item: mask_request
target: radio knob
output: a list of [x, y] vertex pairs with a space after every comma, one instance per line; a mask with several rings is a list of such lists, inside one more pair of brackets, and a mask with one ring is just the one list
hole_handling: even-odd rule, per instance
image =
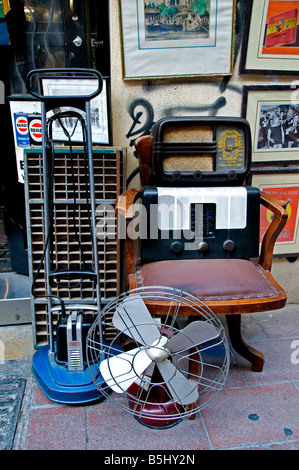
[[176, 253], [180, 253], [181, 252], [183, 247], [181, 242], [177, 241], [176, 241], [172, 243], [170, 247], [172, 252]]
[[226, 240], [223, 244], [223, 246], [224, 250], [229, 252], [233, 251], [235, 247], [235, 243], [231, 240]]
[[172, 174], [173, 179], [177, 180], [181, 178], [181, 172], [179, 171], [174, 171]]
[[198, 245], [198, 250], [201, 252], [205, 252], [207, 251], [209, 247], [207, 242], [200, 242]]

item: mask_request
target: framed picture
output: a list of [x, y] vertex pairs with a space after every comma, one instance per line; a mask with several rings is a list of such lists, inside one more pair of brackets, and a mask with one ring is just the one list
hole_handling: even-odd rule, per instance
[[[256, 187], [263, 191], [284, 202], [289, 199], [289, 203], [287, 206], [289, 217], [284, 228], [278, 237], [274, 249], [274, 255], [287, 256], [299, 255], [298, 221], [299, 207], [299, 170], [297, 173], [287, 174], [268, 173], [266, 174], [252, 174], [251, 179], [252, 186]], [[262, 206], [260, 216], [260, 244], [271, 221], [272, 213], [266, 208]]]
[[185, 0], [120, 0], [120, 7], [122, 38], [123, 68], [123, 79], [159, 78], [175, 76], [212, 75], [228, 75], [232, 73], [233, 30], [235, 7], [235, 0], [197, 0], [193, 1]]
[[242, 116], [249, 122], [251, 128], [252, 142], [252, 159], [253, 165], [257, 162], [263, 163], [268, 165], [278, 164], [282, 162], [288, 163], [293, 161], [298, 163], [299, 159], [299, 92], [298, 87], [299, 81], [295, 86], [280, 85], [258, 86], [243, 86]]
[[241, 73], [259, 73], [264, 74], [268, 72], [275, 72], [275, 74], [289, 74], [293, 72], [298, 72], [299, 66], [299, 0], [249, 0], [246, 18], [246, 25], [244, 33], [243, 52], [241, 55], [240, 70]]
[[[93, 144], [105, 145], [109, 145], [111, 140], [110, 125], [110, 110], [109, 98], [108, 79], [103, 77], [103, 88], [101, 93], [90, 101], [90, 108], [92, 135]], [[43, 96], [78, 96], [82, 95], [87, 96], [97, 89], [98, 81], [92, 78], [76, 78], [68, 77], [64, 79], [60, 77], [56, 79], [52, 77], [44, 77], [41, 78]], [[76, 118], [62, 118], [63, 124], [71, 136], [72, 143], [82, 143], [83, 139], [81, 126]], [[53, 136], [56, 141], [66, 141], [66, 137], [58, 121], [54, 121], [53, 128]], [[73, 108], [68, 108], [61, 106], [60, 111], [69, 110]], [[84, 111], [80, 114], [84, 115]]]

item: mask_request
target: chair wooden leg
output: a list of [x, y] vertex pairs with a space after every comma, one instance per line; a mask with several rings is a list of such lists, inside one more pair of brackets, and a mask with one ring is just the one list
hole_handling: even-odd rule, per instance
[[263, 354], [259, 351], [248, 345], [243, 339], [241, 333], [241, 314], [234, 314], [232, 315], [226, 315], [226, 319], [230, 338], [232, 346], [236, 351], [239, 354], [250, 362], [252, 371], [261, 372], [263, 368], [264, 362], [264, 358]]

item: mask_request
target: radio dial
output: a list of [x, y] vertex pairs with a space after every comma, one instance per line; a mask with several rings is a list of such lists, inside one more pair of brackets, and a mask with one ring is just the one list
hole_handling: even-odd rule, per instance
[[226, 240], [223, 244], [223, 246], [224, 250], [229, 252], [233, 251], [235, 247], [235, 243], [231, 240]]
[[200, 242], [198, 245], [198, 250], [201, 252], [205, 252], [207, 251], [209, 247], [207, 242]]
[[175, 253], [180, 253], [182, 251], [183, 247], [181, 242], [177, 241], [176, 241], [172, 243], [170, 249], [171, 247], [171, 251]]

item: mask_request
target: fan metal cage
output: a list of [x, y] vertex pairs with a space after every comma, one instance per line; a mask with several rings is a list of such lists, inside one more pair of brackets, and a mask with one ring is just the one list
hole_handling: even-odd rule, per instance
[[[142, 287], [123, 293], [104, 307], [90, 328], [87, 339], [87, 360], [89, 369], [94, 382], [101, 394], [122, 409], [130, 413], [141, 423], [150, 427], [170, 427], [178, 423], [185, 417], [192, 419], [197, 412], [210, 403], [224, 386], [229, 371], [229, 348], [224, 328], [221, 322], [205, 304], [186, 292], [166, 287]], [[140, 314], [140, 323], [138, 313], [131, 316], [131, 305], [137, 298], [143, 302], [151, 317], [148, 321], [144, 321], [144, 316]], [[136, 339], [136, 332], [141, 333], [149, 332], [153, 328], [157, 328], [158, 334], [155, 345]], [[140, 368], [138, 358], [146, 350], [148, 356], [154, 359], [144, 368]], [[202, 339], [195, 339], [195, 325], [200, 336], [202, 330], [212, 329], [213, 333]], [[116, 332], [114, 338], [108, 342], [104, 340], [106, 329], [110, 330], [113, 326]], [[174, 352], [168, 349], [173, 342], [172, 337], [176, 343], [183, 341], [183, 347], [176, 347]], [[122, 310], [126, 315], [121, 328], [116, 318]], [[165, 356], [169, 370], [165, 375], [160, 366]], [[111, 362], [115, 357], [119, 358], [116, 374]], [[103, 363], [110, 379], [103, 379]], [[187, 394], [195, 395], [195, 399], [191, 404]], [[179, 382], [179, 398], [176, 399], [176, 392], [177, 382]]]

